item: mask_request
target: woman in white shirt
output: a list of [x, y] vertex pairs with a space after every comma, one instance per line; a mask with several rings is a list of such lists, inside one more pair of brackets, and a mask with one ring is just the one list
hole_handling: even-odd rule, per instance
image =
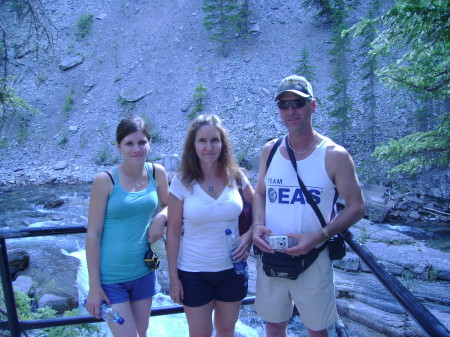
[[[245, 200], [251, 202], [253, 195], [253, 188], [234, 160], [228, 135], [219, 118], [214, 115], [200, 115], [191, 124], [188, 130], [181, 162], [181, 169], [178, 175], [173, 178], [171, 183], [168, 206], [167, 249], [170, 284], [170, 295], [173, 301], [183, 305], [187, 317], [190, 337], [211, 336], [213, 327], [212, 314], [214, 309], [214, 324], [217, 337], [234, 336], [235, 325], [238, 319], [241, 301], [247, 295], [248, 281], [248, 274], [238, 274], [234, 271], [227, 246], [225, 230], [230, 228], [234, 233], [238, 232], [238, 218], [242, 210], [243, 202], [238, 190], [238, 183], [242, 188]], [[246, 261], [252, 242], [252, 228], [240, 237], [240, 246], [233, 252], [233, 259], [240, 261]]]

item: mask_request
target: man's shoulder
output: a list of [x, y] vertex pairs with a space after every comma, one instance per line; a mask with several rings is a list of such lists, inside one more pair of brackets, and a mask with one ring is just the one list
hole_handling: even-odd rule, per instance
[[347, 154], [348, 154], [348, 152], [343, 146], [338, 144], [332, 140], [332, 139], [322, 135], [319, 135], [320, 138], [321, 136], [322, 141], [324, 141], [327, 148], [327, 153]]
[[[265, 143], [262, 149], [263, 154], [269, 155], [269, 153], [275, 145], [277, 142], [279, 138], [275, 138], [270, 140]], [[279, 145], [281, 145], [280, 143]]]

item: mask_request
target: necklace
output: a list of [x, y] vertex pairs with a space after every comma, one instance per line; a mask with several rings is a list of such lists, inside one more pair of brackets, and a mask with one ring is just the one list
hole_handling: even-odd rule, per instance
[[289, 139], [288, 140], [288, 144], [292, 151], [299, 155], [302, 155], [308, 151], [315, 145], [316, 141], [315, 138], [311, 145], [304, 150], [305, 151], [300, 152], [296, 151], [292, 146]]
[[213, 193], [215, 189], [216, 188], [212, 185], [208, 185], [208, 191], [211, 193]]

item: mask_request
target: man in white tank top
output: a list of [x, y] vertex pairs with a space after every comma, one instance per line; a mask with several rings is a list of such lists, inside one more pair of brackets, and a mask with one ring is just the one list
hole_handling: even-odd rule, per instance
[[[286, 235], [296, 240], [296, 245], [281, 251], [292, 256], [306, 254], [312, 249], [319, 246], [331, 236], [343, 232], [363, 217], [365, 208], [364, 200], [351, 156], [345, 149], [314, 130], [312, 123], [312, 116], [316, 110], [316, 103], [311, 85], [304, 77], [293, 75], [282, 80], [279, 85], [276, 100], [280, 115], [288, 130], [288, 144], [293, 150], [297, 164], [297, 171], [324, 217], [327, 224], [323, 229], [316, 214], [308, 203], [299, 186], [296, 174], [289, 158], [285, 141], [281, 142], [268, 169], [265, 165], [276, 140], [269, 141], [262, 150], [259, 177], [253, 201], [254, 244], [264, 253], [274, 253], [266, 239], [266, 235]], [[307, 328], [309, 337], [328, 336], [328, 329], [337, 319], [337, 314], [334, 293], [332, 263], [325, 248], [313, 264], [300, 274], [296, 280], [267, 276], [262, 269], [262, 262], [258, 260], [255, 309], [260, 317], [266, 321], [266, 337], [287, 336], [286, 328], [295, 304], [300, 314], [300, 318]], [[338, 193], [345, 201], [346, 208], [335, 216], [335, 204]]]

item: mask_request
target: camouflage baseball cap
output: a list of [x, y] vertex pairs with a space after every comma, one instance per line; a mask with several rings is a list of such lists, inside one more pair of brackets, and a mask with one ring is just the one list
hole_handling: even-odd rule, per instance
[[281, 95], [286, 92], [291, 92], [296, 94], [304, 98], [309, 98], [313, 99], [314, 98], [311, 84], [307, 81], [305, 77], [296, 75], [292, 75], [285, 78], [280, 82], [275, 100], [278, 100]]

